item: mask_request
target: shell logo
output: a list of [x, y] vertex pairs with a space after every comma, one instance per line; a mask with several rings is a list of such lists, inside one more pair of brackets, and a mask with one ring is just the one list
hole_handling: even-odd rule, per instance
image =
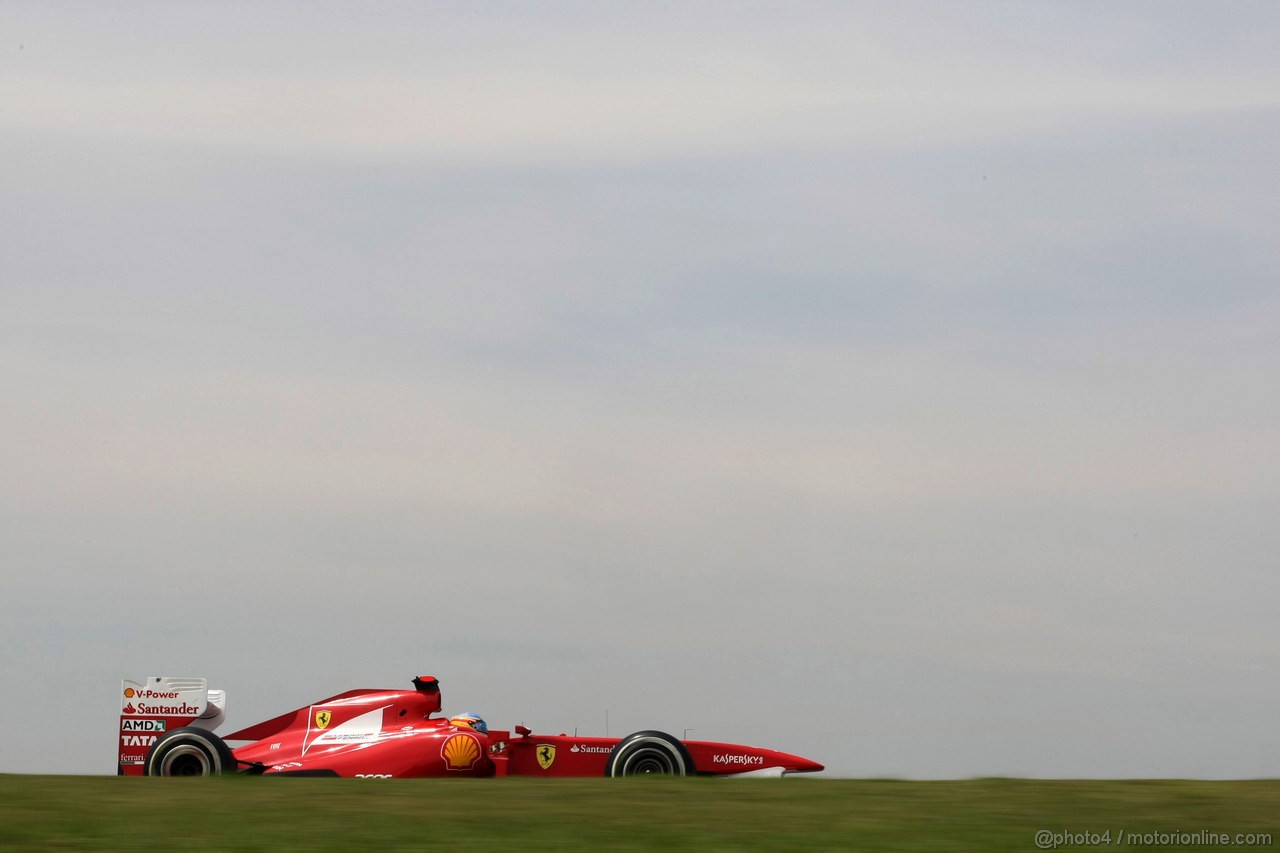
[[135, 690], [131, 687], [127, 687], [124, 691], [124, 698], [135, 698], [136, 694]]
[[483, 753], [478, 739], [472, 735], [459, 733], [452, 735], [445, 740], [441, 748], [441, 754], [445, 761], [447, 770], [455, 770], [460, 771], [473, 769]]

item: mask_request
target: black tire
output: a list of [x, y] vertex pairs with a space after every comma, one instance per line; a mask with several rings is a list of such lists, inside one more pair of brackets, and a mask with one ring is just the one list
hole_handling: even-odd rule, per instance
[[612, 749], [606, 765], [605, 776], [612, 777], [656, 775], [679, 776], [693, 776], [696, 771], [692, 760], [684, 745], [671, 735], [658, 731], [640, 731], [627, 736]]
[[181, 727], [159, 736], [149, 749], [145, 758], [144, 773], [149, 776], [208, 776], [236, 772], [237, 763], [230, 749], [221, 738], [209, 731], [194, 727]]

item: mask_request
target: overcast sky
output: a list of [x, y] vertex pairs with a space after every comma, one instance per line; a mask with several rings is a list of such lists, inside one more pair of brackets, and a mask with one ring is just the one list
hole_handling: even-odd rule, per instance
[[441, 678], [446, 711], [476, 710], [494, 726], [605, 734], [651, 728], [800, 752], [843, 776], [1280, 776], [1280, 453], [1280, 8], [1273, 3], [1069, 3], [4, 3], [0, 13], [0, 772], [113, 773], [120, 678], [203, 674], [229, 693], [228, 725], [236, 728], [348, 688], [402, 686], [420, 672]]

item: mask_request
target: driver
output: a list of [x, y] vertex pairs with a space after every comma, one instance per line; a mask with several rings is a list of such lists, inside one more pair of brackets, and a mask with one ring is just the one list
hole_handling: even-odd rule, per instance
[[487, 734], [488, 730], [485, 721], [478, 714], [467, 712], [450, 717], [449, 724], [455, 727], [462, 728], [469, 728], [482, 734]]

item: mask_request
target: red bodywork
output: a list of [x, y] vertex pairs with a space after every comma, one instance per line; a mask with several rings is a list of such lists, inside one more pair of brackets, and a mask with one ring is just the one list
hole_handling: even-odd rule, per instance
[[[353, 689], [226, 735], [240, 772], [274, 775], [316, 775], [365, 778], [533, 776], [545, 777], [605, 776], [611, 752], [625, 739], [534, 734], [521, 726], [515, 732], [491, 730], [485, 734], [434, 716], [442, 706], [437, 680], [425, 675], [415, 680], [416, 690]], [[163, 732], [186, 726], [213, 729], [199, 717], [213, 717], [195, 700], [166, 699], [168, 706], [152, 706], [141, 713], [127, 695], [139, 686], [126, 681], [126, 702], [122, 704], [120, 773], [143, 776], [145, 751]], [[758, 747], [700, 741], [681, 741], [694, 773], [701, 775], [777, 774], [822, 771], [822, 765], [801, 757]], [[155, 714], [155, 710], [184, 711], [191, 713]]]

